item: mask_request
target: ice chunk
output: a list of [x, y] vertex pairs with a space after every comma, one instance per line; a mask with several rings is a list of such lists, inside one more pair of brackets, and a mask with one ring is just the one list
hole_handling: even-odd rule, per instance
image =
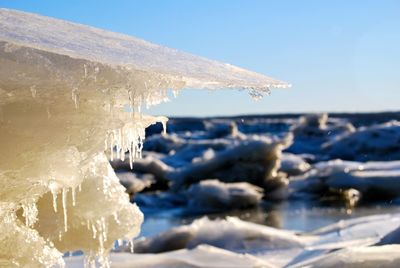
[[297, 155], [289, 153], [283, 153], [281, 159], [281, 165], [280, 170], [286, 173], [290, 176], [299, 175], [304, 173], [310, 169], [310, 165], [301, 157]]
[[201, 244], [206, 244], [219, 247], [224, 249], [236, 251], [244, 251], [248, 250], [254, 252], [260, 250], [271, 250], [293, 248], [301, 248], [305, 246], [306, 237], [302, 238], [288, 231], [284, 231], [239, 220], [238, 218], [229, 217], [225, 220], [216, 220], [212, 221], [207, 218], [202, 218], [193, 222], [192, 224], [173, 228], [152, 238], [136, 241], [135, 246], [136, 252], [140, 252], [153, 253], [169, 251], [184, 248], [193, 248]]
[[189, 188], [187, 193], [189, 198], [189, 208], [197, 210], [209, 210], [214, 211], [238, 208], [244, 208], [253, 207], [258, 205], [263, 195], [263, 189], [245, 182], [237, 183], [224, 183], [217, 180], [205, 180], [193, 185]]
[[339, 160], [331, 160], [333, 161], [321, 162], [314, 165], [310, 171], [299, 177], [295, 178], [291, 181], [290, 187], [294, 192], [301, 191], [316, 193], [326, 193], [326, 189], [355, 189], [362, 193], [363, 198], [384, 199], [390, 199], [399, 195], [400, 189], [400, 161], [376, 162], [368, 162], [364, 163]]
[[333, 158], [339, 158], [348, 160], [363, 161], [383, 161], [400, 160], [400, 121], [392, 121], [386, 123], [374, 125], [369, 127], [360, 127], [356, 132], [347, 134], [336, 140], [324, 144], [325, 151]]
[[[167, 89], [178, 90], [184, 87], [201, 88], [250, 88], [262, 91], [271, 87], [287, 87], [286, 83], [235, 67], [156, 45], [131, 37], [46, 17], [7, 9], [0, 9], [0, 206], [0, 249], [10, 265], [51, 266], [62, 263], [61, 252], [83, 250], [87, 255], [87, 263], [93, 265], [95, 256], [103, 266], [108, 266], [107, 252], [112, 248], [115, 239], [122, 238], [132, 239], [139, 231], [143, 216], [136, 205], [132, 204], [104, 155], [104, 144], [119, 158], [124, 159], [125, 151], [129, 150], [131, 165], [136, 157], [140, 157], [146, 127], [157, 122], [166, 123], [166, 117], [153, 117], [140, 114], [141, 107], [157, 104], [167, 100]], [[77, 186], [81, 191], [70, 194]]]

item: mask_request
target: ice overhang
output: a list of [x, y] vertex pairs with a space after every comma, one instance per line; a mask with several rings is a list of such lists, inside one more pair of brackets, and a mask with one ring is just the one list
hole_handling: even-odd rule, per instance
[[[176, 87], [193, 88], [206, 88], [210, 89], [225, 88], [250, 89], [261, 92], [265, 92], [272, 88], [285, 88], [291, 86], [285, 82], [278, 80], [228, 64], [219, 62], [148, 42], [131, 36], [107, 31], [79, 24], [29, 13], [6, 9], [0, 9], [0, 39], [2, 47], [1, 52], [3, 60], [11, 55], [4, 56], [4, 53], [12, 53], [21, 49], [27, 54], [36, 54], [27, 56], [26, 63], [30, 65], [29, 58], [35, 57], [43, 61], [44, 67], [63, 68], [68, 68], [60, 59], [67, 57], [70, 62], [70, 67], [75, 69], [80, 65], [79, 71], [84, 75], [94, 75], [100, 66], [107, 66], [109, 71], [113, 69], [125, 74], [137, 72], [145, 72], [150, 75], [167, 77], [175, 83], [182, 82]], [[89, 65], [99, 65], [91, 70]], [[123, 80], [123, 78], [116, 78], [114, 82]], [[58, 67], [58, 63], [65, 66]]]

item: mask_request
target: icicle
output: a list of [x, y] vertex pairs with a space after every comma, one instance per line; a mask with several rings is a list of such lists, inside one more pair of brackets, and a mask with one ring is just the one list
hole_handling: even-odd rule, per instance
[[78, 186], [78, 191], [81, 192], [82, 190], [82, 185], [80, 183]]
[[51, 191], [53, 202], [53, 209], [56, 214], [57, 212], [57, 192], [55, 190], [51, 189]]
[[166, 135], [167, 131], [166, 121], [162, 120], [161, 122], [163, 129], [163, 135]]
[[84, 69], [84, 78], [87, 78], [87, 73], [88, 75], [87, 69], [87, 65], [85, 64], [83, 65]]
[[97, 76], [100, 70], [100, 69], [97, 65], [94, 69], [94, 81], [97, 82]]
[[120, 223], [117, 212], [113, 213], [113, 215], [114, 219], [117, 224], [121, 224]]
[[71, 189], [72, 201], [72, 206], [75, 206], [76, 204], [76, 192], [75, 188], [73, 188]]
[[130, 169], [133, 169], [133, 161], [132, 150], [132, 146], [130, 146], [129, 153], [129, 157]]
[[129, 241], [130, 247], [130, 253], [134, 253], [134, 244], [133, 239]]
[[84, 268], [96, 268], [96, 264], [95, 259], [92, 252], [89, 253], [91, 254], [86, 255], [84, 261]]
[[114, 159], [113, 149], [114, 145], [113, 147], [114, 141], [114, 132], [111, 132], [111, 136], [110, 149], [111, 156], [109, 157], [111, 157], [111, 161], [115, 160]]
[[102, 188], [103, 191], [103, 195], [104, 194], [106, 195], [108, 192], [108, 190], [110, 186], [110, 182], [109, 177], [108, 179], [107, 177], [103, 179], [103, 184], [102, 182], [103, 186], [103, 190]]
[[104, 234], [100, 233], [98, 239], [99, 242], [100, 254], [98, 255], [103, 256], [104, 254], [104, 242], [103, 235]]
[[93, 234], [93, 238], [94, 240], [97, 236], [97, 230], [95, 224], [93, 224], [91, 225]]
[[68, 229], [67, 222], [67, 195], [68, 189], [64, 188], [62, 190], [62, 205], [63, 209], [64, 223], [64, 230], [66, 233]]
[[106, 226], [105, 219], [103, 216], [101, 219], [101, 225], [102, 233], [104, 241], [107, 241], [107, 231]]
[[46, 107], [46, 110], [48, 119], [52, 118], [51, 117], [50, 107], [49, 109], [49, 107]]
[[4, 121], [4, 112], [2, 107], [0, 105], [0, 123], [3, 123]]
[[119, 140], [119, 158], [122, 162], [123, 158], [122, 160], [122, 155], [124, 154], [123, 149], [124, 144], [123, 142], [123, 138], [122, 129], [119, 129], [118, 132], [119, 136], [118, 134]]
[[72, 90], [72, 97], [71, 95], [73, 102], [74, 100], [75, 108], [77, 109], [79, 105], [79, 92], [77, 87], [74, 87]]
[[179, 90], [174, 89], [173, 91], [172, 89], [172, 91], [174, 98], [178, 98], [177, 97], [179, 94]]
[[33, 98], [36, 98], [37, 93], [36, 86], [37, 85], [34, 85], [30, 87], [30, 90]]
[[23, 204], [21, 205], [23, 210], [23, 215], [25, 219], [25, 222], [26, 226], [31, 227], [32, 227], [37, 220], [38, 211], [35, 203], [33, 202], [25, 204]]

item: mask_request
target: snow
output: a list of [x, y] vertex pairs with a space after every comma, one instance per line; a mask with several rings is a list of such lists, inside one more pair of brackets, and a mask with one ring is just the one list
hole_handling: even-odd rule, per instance
[[2, 255], [1, 266], [21, 265], [42, 266], [64, 265], [61, 252], [82, 250], [87, 254], [86, 265], [94, 265], [96, 256], [102, 267], [109, 267], [108, 254], [117, 238], [130, 240], [138, 234], [144, 216], [135, 204], [129, 203], [129, 198], [112, 169], [104, 152], [124, 160], [125, 150], [129, 150], [129, 165], [141, 155], [146, 127], [159, 122], [165, 125], [167, 118], [146, 116], [140, 113], [142, 106], [154, 105], [167, 100], [167, 89], [178, 90], [184, 88], [247, 88], [256, 97], [274, 87], [288, 87], [285, 83], [227, 64], [220, 63], [146, 42], [139, 39], [60, 20], [8, 9], [0, 9], [0, 216], [0, 248]]

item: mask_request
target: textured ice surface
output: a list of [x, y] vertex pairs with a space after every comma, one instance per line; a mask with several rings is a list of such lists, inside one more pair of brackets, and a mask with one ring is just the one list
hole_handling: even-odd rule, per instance
[[[146, 127], [158, 121], [165, 125], [167, 119], [163, 117], [151, 117], [140, 114], [141, 105], [153, 105], [166, 100], [166, 89], [178, 90], [184, 87], [201, 88], [247, 88], [257, 96], [272, 87], [287, 87], [285, 83], [226, 64], [220, 63], [152, 44], [138, 39], [77, 24], [12, 10], [0, 9], [0, 231], [0, 264], [7, 267], [20, 266], [39, 267], [57, 265], [63, 265], [62, 252], [82, 249], [87, 255], [87, 263], [93, 265], [95, 256], [103, 266], [108, 266], [107, 254], [117, 238], [131, 238], [138, 234], [143, 217], [136, 205], [129, 203], [129, 199], [109, 164], [104, 152], [108, 150], [111, 156], [123, 159], [127, 150], [131, 161], [140, 156]], [[125, 112], [127, 104], [132, 112]]]
[[[286, 83], [227, 64], [214, 61], [150, 43], [140, 39], [121, 34], [113, 33], [87, 26], [11, 10], [2, 9], [0, 15], [1, 26], [0, 39], [11, 43], [34, 48], [85, 60], [124, 66], [131, 70], [136, 69], [164, 74], [186, 83], [186, 87], [206, 88], [250, 88], [264, 90], [275, 87], [288, 87]], [[88, 68], [88, 74], [92, 75], [91, 68]]]

